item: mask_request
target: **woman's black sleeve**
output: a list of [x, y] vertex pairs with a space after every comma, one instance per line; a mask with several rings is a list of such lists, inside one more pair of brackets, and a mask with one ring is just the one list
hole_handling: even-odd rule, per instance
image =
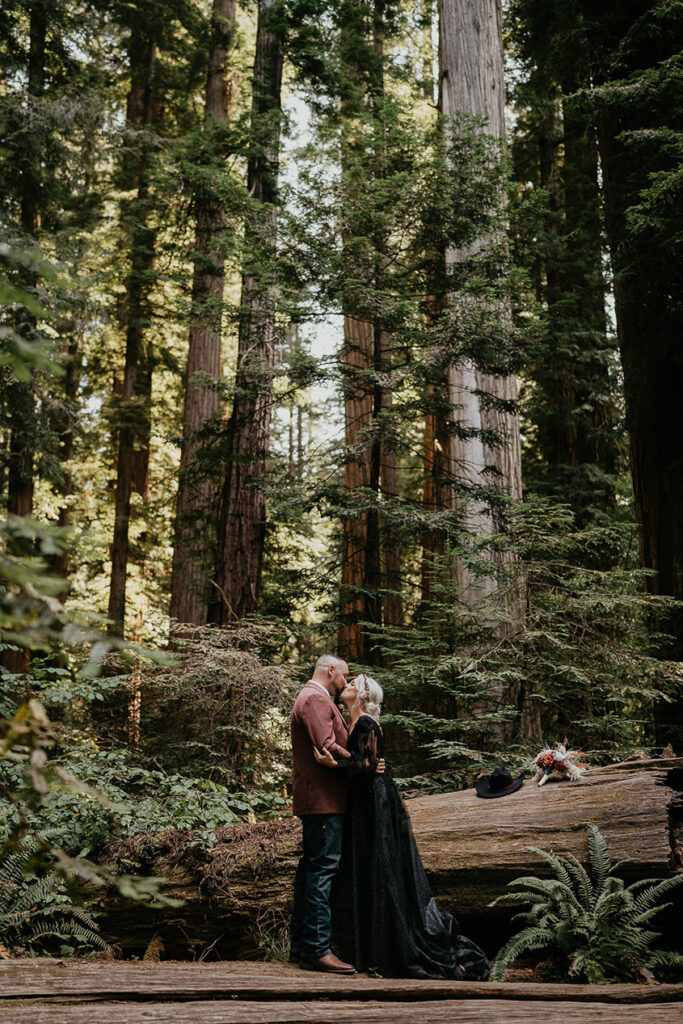
[[350, 776], [367, 775], [374, 775], [379, 758], [378, 753], [379, 727], [369, 716], [364, 716], [358, 720], [354, 729], [354, 737], [357, 749], [356, 751], [350, 752], [351, 756], [338, 762], [337, 770], [342, 770]]

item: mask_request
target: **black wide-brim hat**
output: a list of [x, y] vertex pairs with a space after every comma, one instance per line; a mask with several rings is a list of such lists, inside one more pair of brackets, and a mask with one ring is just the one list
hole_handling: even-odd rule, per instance
[[489, 776], [484, 776], [476, 780], [475, 787], [478, 796], [484, 798], [494, 798], [506, 796], [519, 790], [524, 782], [524, 777], [513, 778], [509, 771], [503, 767], [496, 767]]

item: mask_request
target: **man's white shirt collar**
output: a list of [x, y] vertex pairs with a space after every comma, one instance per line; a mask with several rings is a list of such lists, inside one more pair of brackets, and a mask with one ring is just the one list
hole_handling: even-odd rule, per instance
[[322, 684], [318, 682], [313, 680], [309, 680], [308, 683], [314, 685], [318, 687], [332, 700], [332, 697], [328, 690]]

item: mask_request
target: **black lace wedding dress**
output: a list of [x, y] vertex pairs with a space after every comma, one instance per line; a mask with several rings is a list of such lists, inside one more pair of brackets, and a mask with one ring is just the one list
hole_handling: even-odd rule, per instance
[[362, 715], [349, 735], [348, 749], [352, 756], [348, 769], [350, 796], [345, 819], [342, 858], [332, 892], [333, 949], [340, 958], [351, 963], [360, 971], [374, 971], [386, 977], [485, 980], [489, 974], [489, 964], [483, 951], [459, 932], [459, 924], [453, 916], [439, 908], [433, 896], [414, 838], [409, 816], [388, 767], [383, 775], [374, 774], [369, 768], [383, 753], [383, 736], [381, 728], [370, 716]]

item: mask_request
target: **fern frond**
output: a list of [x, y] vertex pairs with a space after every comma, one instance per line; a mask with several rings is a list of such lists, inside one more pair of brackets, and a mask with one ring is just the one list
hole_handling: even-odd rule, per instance
[[564, 891], [570, 896], [574, 896], [572, 890], [557, 879], [549, 879], [532, 876], [524, 876], [509, 883], [510, 887], [516, 887], [520, 889], [524, 889], [528, 892], [545, 896], [552, 894], [560, 890]]
[[585, 952], [581, 952], [571, 960], [569, 974], [578, 977], [585, 977], [589, 984], [600, 984], [605, 983], [607, 979], [601, 965], [595, 959]]
[[536, 903], [545, 899], [545, 897], [539, 893], [521, 892], [510, 892], [502, 894], [487, 905], [493, 907], [497, 905], [513, 905], [523, 903]]
[[[6, 859], [0, 868], [0, 939], [10, 946], [30, 946], [50, 938], [70, 938], [90, 948], [106, 949], [107, 945], [98, 933], [96, 922], [84, 910], [74, 907], [64, 899], [61, 878], [53, 871], [38, 877], [27, 875], [27, 870], [38, 852], [43, 848], [38, 838], [32, 837], [22, 842]], [[45, 843], [59, 843], [63, 846], [68, 845], [68, 837], [63, 830], [51, 829], [44, 832], [40, 838]]]
[[0, 914], [8, 910], [16, 897], [17, 891], [20, 890], [20, 885], [13, 882], [5, 881], [0, 883]]
[[573, 878], [575, 890], [582, 905], [587, 909], [593, 905], [594, 901], [594, 892], [590, 877], [583, 866], [573, 854], [566, 854], [563, 858], [567, 869]]
[[91, 929], [96, 932], [99, 931], [97, 923], [86, 911], [81, 908], [73, 905], [69, 910], [71, 918], [76, 922], [87, 928]]
[[63, 938], [74, 938], [84, 944], [100, 949], [108, 948], [106, 942], [94, 930], [85, 928], [66, 919], [53, 921], [37, 921], [31, 931], [29, 938], [31, 942], [48, 937]]
[[650, 968], [663, 967], [683, 967], [683, 954], [664, 950], [656, 950], [651, 952], [648, 960], [646, 966]]
[[520, 877], [509, 884], [512, 890], [493, 902], [514, 905], [526, 904], [528, 908], [514, 917], [526, 921], [526, 927], [508, 941], [497, 956], [493, 976], [498, 980], [504, 979], [508, 964], [527, 950], [553, 946], [564, 956], [569, 958], [571, 974], [585, 978], [589, 983], [608, 982], [632, 979], [637, 965], [676, 967], [683, 966], [683, 955], [651, 949], [660, 934], [647, 926], [651, 919], [663, 909], [662, 897], [683, 882], [683, 874], [664, 879], [641, 880], [627, 887], [611, 864], [604, 838], [595, 826], [589, 826], [587, 832], [589, 855], [589, 872], [575, 857], [554, 855], [538, 848], [533, 848], [552, 869], [554, 878]]
[[[654, 906], [657, 900], [662, 896], [683, 883], [683, 874], [679, 874], [663, 880], [658, 883], [653, 879], [649, 881], [653, 883], [651, 888], [644, 891], [635, 899], [635, 905], [637, 913], [642, 913]], [[630, 891], [634, 887], [629, 887]]]
[[48, 903], [53, 900], [60, 888], [58, 879], [53, 875], [48, 875], [37, 881], [29, 883], [23, 890], [14, 903], [14, 909], [20, 911], [28, 909], [32, 906]]
[[624, 867], [632, 864], [634, 860], [630, 859], [623, 859], [619, 861], [612, 864], [610, 871], [611, 874], [615, 874], [619, 871], [623, 870]]
[[645, 879], [639, 879], [632, 883], [628, 887], [628, 891], [633, 894], [649, 886], [658, 884], [661, 880], [656, 878], [649, 878]]
[[495, 961], [493, 971], [493, 980], [498, 981], [504, 980], [508, 965], [519, 957], [525, 950], [540, 949], [553, 944], [553, 931], [533, 927], [524, 930], [511, 938], [500, 951]]
[[612, 866], [609, 856], [606, 842], [596, 825], [590, 824], [587, 827], [587, 836], [589, 860], [594, 887], [599, 892], [602, 888], [606, 878], [609, 874]]
[[670, 908], [673, 904], [669, 902], [651, 908], [639, 914], [633, 918], [634, 923], [641, 925], [645, 923], [665, 909]]
[[556, 876], [558, 880], [569, 888], [573, 887], [573, 880], [564, 862], [564, 857], [557, 855], [550, 850], [537, 847], [529, 847], [528, 849], [534, 852], [549, 864]]
[[21, 848], [9, 854], [0, 868], [0, 883], [9, 882], [16, 884], [20, 884], [25, 881], [25, 877], [26, 869], [35, 854], [35, 846], [29, 849], [25, 848]]

